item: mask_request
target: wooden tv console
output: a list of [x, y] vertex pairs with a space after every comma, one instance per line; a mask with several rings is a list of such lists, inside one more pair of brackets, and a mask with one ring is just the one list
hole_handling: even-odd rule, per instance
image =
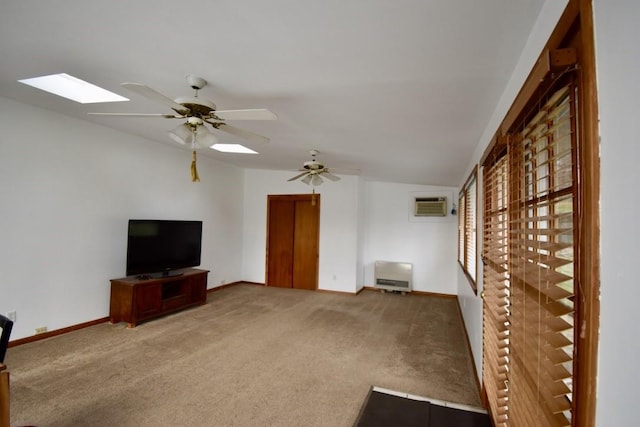
[[123, 321], [128, 323], [128, 328], [133, 328], [140, 322], [154, 318], [189, 307], [205, 304], [206, 300], [207, 278], [209, 270], [189, 269], [180, 270], [181, 275], [168, 277], [141, 279], [133, 276], [111, 280], [110, 315], [110, 323], [117, 323]]

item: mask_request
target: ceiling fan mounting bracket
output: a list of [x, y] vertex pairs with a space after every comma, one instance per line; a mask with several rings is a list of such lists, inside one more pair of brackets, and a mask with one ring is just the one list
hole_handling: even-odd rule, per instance
[[316, 171], [322, 170], [324, 169], [324, 165], [316, 160], [315, 159], [313, 160], [304, 162], [303, 166], [305, 170]]
[[318, 172], [324, 169], [325, 168], [323, 164], [318, 162], [315, 156], [319, 154], [319, 150], [313, 149], [309, 151], [312, 156], [312, 160], [311, 161], [307, 161], [303, 163], [303, 168], [312, 172]]
[[200, 77], [196, 76], [192, 74], [190, 74], [186, 76], [186, 78], [187, 82], [192, 89], [196, 90], [196, 91], [201, 89], [207, 85], [207, 81], [204, 79]]

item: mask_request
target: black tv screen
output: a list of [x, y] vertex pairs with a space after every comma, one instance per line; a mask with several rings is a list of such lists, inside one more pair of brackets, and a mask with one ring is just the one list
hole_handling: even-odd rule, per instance
[[128, 236], [126, 270], [126, 276], [139, 275], [149, 275], [153, 277], [179, 275], [175, 270], [201, 265], [201, 259], [202, 221], [160, 220], [130, 219], [128, 226]]

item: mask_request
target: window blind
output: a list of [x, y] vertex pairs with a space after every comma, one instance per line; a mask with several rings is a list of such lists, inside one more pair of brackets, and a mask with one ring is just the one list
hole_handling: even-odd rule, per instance
[[498, 159], [485, 166], [483, 177], [484, 210], [483, 215], [483, 287], [484, 299], [483, 322], [483, 381], [495, 427], [505, 427], [509, 418], [507, 378], [509, 347], [508, 315], [509, 311], [508, 248], [508, 169], [507, 154], [503, 152]]
[[484, 298], [483, 321], [483, 381], [495, 426], [570, 426], [572, 421], [574, 334], [574, 255], [575, 239], [574, 218], [577, 200], [575, 120], [575, 93], [571, 84], [556, 91], [525, 120], [519, 132], [511, 134], [505, 147], [498, 147], [484, 165], [483, 182], [483, 288]]
[[477, 233], [476, 226], [477, 217], [476, 213], [477, 193], [476, 188], [477, 172], [477, 168], [474, 169], [462, 188], [459, 194], [459, 204], [460, 208], [459, 212], [458, 235], [458, 260], [470, 282], [472, 288], [476, 293], [476, 272], [477, 268], [476, 253], [476, 243]]
[[476, 241], [477, 235], [476, 224], [477, 220], [476, 209], [476, 174], [474, 173], [465, 191], [466, 198], [465, 209], [466, 214], [465, 221], [465, 244], [466, 248], [465, 265], [467, 272], [475, 284], [477, 267], [476, 258]]
[[460, 264], [464, 267], [465, 261], [465, 218], [466, 206], [465, 193], [461, 192], [459, 195], [458, 206], [459, 206], [458, 219], [458, 260]]
[[574, 207], [576, 200], [574, 121], [574, 94], [571, 86], [566, 86], [554, 93], [509, 143], [509, 233], [508, 254], [509, 292], [508, 321], [509, 343], [507, 376], [508, 392], [508, 425], [521, 426], [571, 426], [574, 320]]

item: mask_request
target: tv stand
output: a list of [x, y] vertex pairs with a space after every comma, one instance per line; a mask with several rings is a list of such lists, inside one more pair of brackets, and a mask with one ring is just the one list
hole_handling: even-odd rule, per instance
[[178, 270], [172, 270], [170, 271], [166, 271], [161, 273], [153, 274], [152, 273], [152, 277], [157, 278], [175, 277], [183, 275], [183, 272]]
[[163, 278], [174, 277], [180, 276], [184, 274], [182, 271], [178, 270], [169, 270], [171, 271], [166, 271], [153, 273], [149, 274], [145, 274], [135, 275], [136, 279], [142, 280], [155, 279]]
[[140, 322], [154, 318], [190, 307], [205, 304], [206, 300], [207, 276], [209, 271], [196, 269], [177, 270], [177, 275], [164, 276], [160, 277], [136, 276], [111, 280], [110, 323], [127, 322], [127, 328], [133, 328]]

